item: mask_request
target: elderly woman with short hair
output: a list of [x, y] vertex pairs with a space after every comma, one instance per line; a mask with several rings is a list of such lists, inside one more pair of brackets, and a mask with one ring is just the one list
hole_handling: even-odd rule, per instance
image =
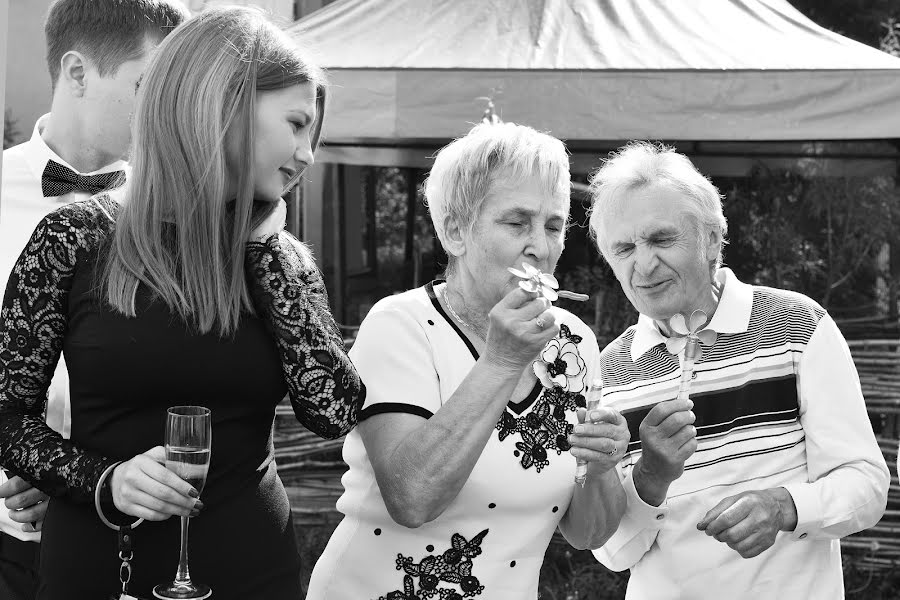
[[[615, 410], [597, 409], [584, 422], [585, 393], [597, 370], [599, 350], [591, 329], [570, 313], [555, 307], [539, 292], [525, 291], [508, 269], [527, 266], [552, 274], [563, 248], [569, 209], [570, 178], [566, 151], [561, 141], [524, 126], [509, 123], [477, 126], [437, 155], [425, 191], [438, 237], [450, 257], [446, 279], [379, 301], [362, 323], [351, 357], [368, 389], [359, 424], [345, 442], [344, 457], [349, 467], [338, 509], [345, 514], [314, 570], [308, 597], [315, 599], [457, 599], [481, 596], [495, 600], [536, 599], [540, 567], [553, 532], [558, 528], [578, 548], [598, 548], [615, 531], [623, 510], [624, 493], [613, 468], [629, 440], [625, 421]], [[575, 486], [576, 457], [588, 461], [587, 486]]]

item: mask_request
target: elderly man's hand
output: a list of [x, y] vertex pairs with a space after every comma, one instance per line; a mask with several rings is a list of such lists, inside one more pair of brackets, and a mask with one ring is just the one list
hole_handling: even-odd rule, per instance
[[789, 492], [783, 487], [768, 490], [750, 491], [725, 498], [709, 511], [697, 525], [698, 529], [726, 544], [745, 558], [752, 558], [762, 553], [773, 545], [779, 531], [791, 531], [795, 529], [797, 522], [796, 508]]
[[642, 444], [642, 455], [635, 466], [633, 476], [636, 489], [641, 498], [650, 505], [659, 506], [664, 501], [670, 484], [682, 475], [685, 461], [693, 454], [697, 447], [696, 430], [693, 426], [696, 417], [692, 411], [693, 401], [676, 399], [662, 402], [653, 407], [641, 423], [639, 431]]
[[9, 516], [12, 521], [22, 524], [21, 528], [23, 532], [29, 532], [40, 531], [48, 506], [48, 495], [36, 488], [20, 477], [14, 476], [0, 486], [0, 498], [4, 499], [5, 506], [9, 511]]

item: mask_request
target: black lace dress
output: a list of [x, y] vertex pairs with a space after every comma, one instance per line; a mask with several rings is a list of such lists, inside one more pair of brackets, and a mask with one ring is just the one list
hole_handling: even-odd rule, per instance
[[[103, 196], [61, 208], [42, 220], [12, 272], [0, 314], [0, 463], [51, 495], [41, 549], [42, 599], [102, 599], [119, 589], [116, 534], [100, 522], [92, 502], [97, 481], [108, 466], [162, 444], [167, 406], [194, 403], [212, 408], [213, 429], [211, 463], [203, 498], [205, 508], [190, 527], [190, 566], [193, 579], [211, 585], [216, 599], [300, 598], [300, 567], [288, 500], [273, 461], [272, 428], [276, 404], [288, 393], [298, 420], [320, 436], [335, 438], [352, 428], [365, 391], [343, 348], [342, 340], [329, 311], [321, 276], [307, 254], [282, 233], [247, 245], [246, 273], [257, 315], [244, 317], [232, 339], [196, 334], [164, 306], [139, 289], [136, 318], [126, 318], [98, 300], [96, 270], [110, 237], [118, 205]], [[135, 530], [131, 593], [150, 599], [152, 586], [172, 579], [178, 561], [179, 519], [144, 523]], [[64, 440], [44, 423], [45, 394], [60, 353], [64, 350], [71, 380], [72, 440]]]

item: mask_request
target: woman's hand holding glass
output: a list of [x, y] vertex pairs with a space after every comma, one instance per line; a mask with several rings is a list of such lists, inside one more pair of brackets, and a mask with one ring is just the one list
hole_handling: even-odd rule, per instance
[[621, 459], [630, 441], [630, 435], [625, 418], [616, 410], [609, 408], [597, 408], [592, 410], [587, 415], [585, 409], [580, 408], [577, 413], [579, 424], [575, 426], [574, 430], [568, 439], [572, 447], [571, 452], [576, 458], [591, 463], [590, 469], [594, 472], [603, 473], [614, 467]]
[[519, 371], [529, 366], [546, 344], [560, 332], [552, 311], [550, 302], [544, 298], [516, 287], [495, 305], [489, 313], [489, 328], [487, 333], [485, 358], [495, 364]]
[[117, 466], [112, 473], [110, 485], [115, 506], [122, 513], [152, 521], [163, 521], [172, 516], [194, 516], [203, 506], [199, 499], [199, 492], [191, 485], [166, 468], [166, 454], [163, 446], [157, 446]]

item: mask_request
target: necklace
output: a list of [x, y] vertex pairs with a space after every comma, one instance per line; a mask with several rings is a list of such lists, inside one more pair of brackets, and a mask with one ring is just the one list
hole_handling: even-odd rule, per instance
[[444, 299], [448, 309], [452, 316], [462, 325], [480, 337], [483, 338], [480, 331], [476, 327], [465, 320], [456, 312], [451, 303], [448, 288], [444, 287]]

